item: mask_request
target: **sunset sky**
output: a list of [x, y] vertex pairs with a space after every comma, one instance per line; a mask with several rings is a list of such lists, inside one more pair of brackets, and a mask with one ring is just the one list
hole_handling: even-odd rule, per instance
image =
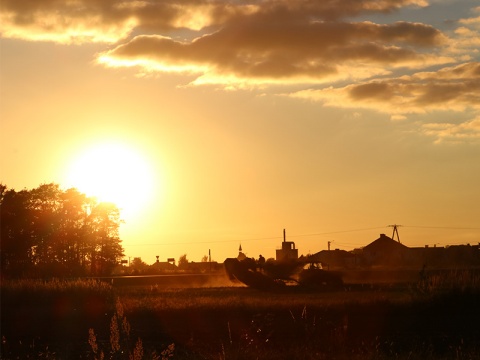
[[474, 244], [480, 243], [480, 5], [479, 0], [284, 0], [244, 1], [238, 0], [134, 1], [112, 0], [2, 0], [0, 7], [0, 152], [0, 182], [19, 191], [52, 182], [121, 203], [126, 223], [120, 229], [127, 258], [140, 257], [147, 263], [187, 254], [189, 261], [198, 261], [211, 250], [212, 260], [220, 261], [237, 255], [240, 243], [248, 257], [274, 257], [285, 227], [288, 240], [294, 241], [301, 255], [326, 249], [329, 240], [334, 248], [349, 250], [366, 245], [384, 233], [392, 235], [391, 224], [399, 224], [400, 241], [407, 246]]

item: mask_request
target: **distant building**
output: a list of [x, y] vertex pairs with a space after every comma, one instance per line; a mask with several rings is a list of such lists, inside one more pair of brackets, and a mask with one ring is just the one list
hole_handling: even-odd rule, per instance
[[188, 263], [187, 270], [188, 272], [197, 273], [203, 273], [214, 272], [223, 271], [223, 263], [220, 264], [215, 261], [210, 261], [212, 262], [192, 262]]
[[158, 272], [173, 272], [177, 270], [177, 267], [173, 264], [167, 261], [168, 262], [161, 262], [157, 260], [154, 264], [151, 265], [151, 269]]
[[241, 261], [245, 260], [247, 257], [242, 251], [242, 247], [240, 243], [239, 249], [239, 253], [237, 257], [238, 260]]
[[442, 247], [432, 247], [426, 246], [422, 248], [410, 248], [411, 255], [416, 261], [418, 263], [430, 268], [461, 268], [480, 267], [480, 245], [473, 246], [469, 245], [457, 245]]
[[283, 229], [283, 237], [282, 248], [276, 250], [276, 260], [279, 261], [297, 260], [298, 258], [298, 249], [295, 248], [295, 243], [293, 242], [286, 241], [285, 229], [284, 231]]
[[[480, 243], [476, 245], [458, 245], [442, 247], [433, 246], [417, 247], [409, 247], [381, 233], [379, 238], [362, 248], [358, 248], [351, 251], [339, 250], [323, 250], [315, 254], [299, 257], [294, 242], [287, 241], [284, 229], [281, 249], [276, 249], [276, 261], [294, 261], [300, 259], [301, 262], [310, 263], [321, 263], [323, 268], [331, 270], [400, 270], [419, 271], [423, 269], [457, 269], [480, 268]], [[237, 259], [241, 261], [250, 260], [243, 252], [240, 244]]]
[[310, 262], [321, 263], [323, 268], [332, 270], [334, 269], [351, 268], [356, 265], [356, 256], [351, 252], [343, 250], [336, 249], [334, 250], [323, 250], [315, 254], [309, 256], [308, 258]]
[[404, 245], [381, 233], [380, 238], [361, 249], [357, 249], [353, 251], [356, 257], [356, 264], [362, 266], [373, 267], [377, 266], [381, 267], [396, 268], [400, 267], [405, 268], [415, 268], [420, 269], [425, 267], [433, 269], [438, 269], [480, 267], [480, 246], [460, 245], [441, 247], [432, 246], [416, 247], [411, 248]]
[[408, 254], [410, 248], [381, 233], [379, 238], [363, 248], [362, 254], [361, 258], [363, 265], [379, 265], [398, 266], [404, 264], [409, 257]]

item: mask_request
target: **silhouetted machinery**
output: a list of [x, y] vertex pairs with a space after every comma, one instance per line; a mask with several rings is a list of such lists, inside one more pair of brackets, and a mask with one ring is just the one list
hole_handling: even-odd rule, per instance
[[298, 257], [298, 252], [293, 242], [287, 242], [285, 238], [285, 229], [284, 231], [284, 239], [282, 243], [282, 249], [276, 250], [276, 260], [270, 259], [266, 261], [261, 254], [258, 261], [252, 258], [247, 258], [242, 252], [241, 245], [239, 251], [239, 256], [236, 258], [227, 258], [224, 262], [225, 270], [227, 274], [232, 281], [239, 281], [250, 287], [265, 290], [271, 290], [284, 287], [288, 284], [302, 287], [326, 290], [342, 289], [343, 283], [340, 273], [322, 269], [320, 264], [315, 263], [308, 257]]

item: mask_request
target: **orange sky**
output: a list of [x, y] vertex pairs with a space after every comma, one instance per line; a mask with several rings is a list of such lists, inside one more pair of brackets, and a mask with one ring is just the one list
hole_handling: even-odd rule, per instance
[[[153, 188], [141, 207], [127, 217], [120, 231], [127, 257], [140, 257], [148, 263], [186, 253], [189, 260], [198, 261], [211, 250], [214, 261], [237, 255], [239, 243], [248, 256], [274, 257], [286, 227], [288, 239], [296, 242], [300, 255], [326, 249], [329, 240], [334, 248], [349, 250], [371, 243], [381, 233], [391, 234], [390, 224], [402, 224], [399, 237], [406, 246], [476, 243], [480, 241], [480, 22], [480, 7], [471, 0], [340, 0], [325, 2], [303, 1], [141, 1], [97, 0], [24, 2], [8, 0], [0, 4], [0, 150], [0, 182], [18, 190], [52, 182], [71, 187], [69, 171], [77, 159], [100, 144], [115, 143], [133, 151], [146, 165]], [[130, 174], [140, 172], [119, 152], [124, 164], [118, 183], [127, 192], [139, 192], [151, 185]], [[82, 191], [81, 178], [76, 186]]]

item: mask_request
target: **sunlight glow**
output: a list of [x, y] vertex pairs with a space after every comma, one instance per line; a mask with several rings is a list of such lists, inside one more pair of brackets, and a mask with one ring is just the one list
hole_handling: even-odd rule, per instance
[[96, 197], [99, 201], [114, 202], [120, 209], [122, 219], [127, 221], [143, 210], [154, 197], [154, 193], [157, 189], [152, 170], [143, 154], [122, 143], [101, 143], [86, 150], [73, 160], [67, 174], [67, 184], [76, 188], [87, 195]]
[[205, 65], [200, 65], [196, 64], [159, 62], [151, 59], [139, 59], [117, 58], [107, 53], [102, 54], [97, 58], [97, 62], [112, 68], [119, 67], [140, 67], [149, 72], [181, 73], [192, 74], [207, 72], [209, 68]]
[[33, 41], [52, 41], [57, 43], [66, 44], [101, 43], [113, 43], [117, 42], [121, 39], [126, 38], [137, 25], [139, 23], [133, 16], [117, 24], [103, 24], [101, 16], [94, 16], [90, 15], [87, 19], [77, 19], [69, 16], [65, 20], [65, 15], [51, 14], [38, 11], [35, 15], [32, 22], [27, 26], [19, 26], [15, 18], [15, 14], [7, 12], [0, 14], [0, 31], [4, 36], [8, 37]]

